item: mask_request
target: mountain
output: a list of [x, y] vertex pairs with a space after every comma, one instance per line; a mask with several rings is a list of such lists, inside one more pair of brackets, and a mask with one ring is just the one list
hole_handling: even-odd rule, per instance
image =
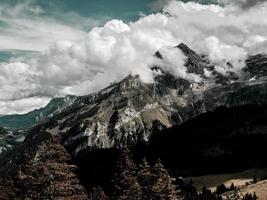
[[[134, 156], [137, 161], [146, 156], [152, 161], [158, 157], [162, 158], [164, 164], [176, 175], [201, 175], [207, 173], [220, 173], [224, 171], [239, 170], [254, 167], [266, 167], [266, 156], [262, 156], [265, 151], [266, 136], [267, 68], [267, 58], [264, 54], [250, 55], [246, 61], [246, 67], [240, 72], [230, 71], [223, 74], [216, 70], [216, 66], [205, 56], [199, 55], [184, 44], [176, 46], [187, 58], [185, 65], [189, 78], [179, 78], [164, 70], [164, 66], [154, 66], [150, 68], [157, 74], [154, 83], [143, 83], [138, 76], [129, 75], [119, 82], [115, 83], [100, 91], [86, 96], [74, 97], [67, 101], [60, 99], [58, 104], [54, 103], [33, 115], [42, 118], [36, 125], [29, 128], [23, 132], [26, 136], [24, 141], [11, 150], [3, 152], [0, 156], [0, 187], [10, 182], [17, 183], [18, 174], [24, 173], [20, 166], [38, 166], [44, 162], [48, 168], [42, 168], [46, 174], [54, 173], [51, 163], [59, 167], [55, 173], [63, 172], [65, 168], [73, 168], [67, 165], [74, 162], [79, 170], [70, 176], [75, 179], [70, 183], [83, 195], [84, 189], [78, 183], [77, 177], [86, 186], [93, 184], [106, 185], [110, 180], [110, 175], [114, 173], [114, 166], [116, 162], [119, 149], [128, 146], [132, 148]], [[62, 167], [53, 156], [59, 154], [64, 157], [71, 155], [72, 160], [66, 160]], [[159, 50], [155, 55], [159, 62], [165, 59]], [[56, 184], [61, 180], [65, 180], [65, 173], [60, 173], [64, 178], [55, 179]], [[9, 135], [9, 131], [2, 129], [3, 135]], [[66, 191], [72, 191], [66, 184]], [[36, 173], [35, 169], [30, 167], [30, 175], [32, 170]], [[198, 77], [197, 81], [189, 77]], [[231, 62], [226, 64], [231, 68]]]
[[[184, 44], [181, 44], [174, 48], [179, 48], [188, 58], [186, 64], [188, 74], [198, 75], [202, 79], [199, 83], [192, 80], [178, 78], [159, 67], [155, 66], [150, 70], [160, 71], [153, 84], [146, 84], [141, 81], [138, 76], [129, 76], [117, 83], [111, 85], [100, 92], [77, 98], [75, 102], [62, 111], [61, 113], [50, 118], [44, 123], [42, 130], [60, 136], [64, 145], [74, 156], [83, 151], [90, 151], [94, 149], [103, 149], [115, 147], [121, 147], [125, 145], [133, 145], [139, 142], [147, 142], [154, 133], [184, 122], [201, 114], [216, 109], [217, 107], [224, 106], [230, 107], [249, 104], [265, 104], [267, 96], [267, 84], [265, 75], [267, 58], [262, 55], [250, 56], [247, 62], [247, 67], [242, 71], [241, 75], [233, 73], [221, 74], [215, 70], [214, 65], [208, 61], [206, 57], [200, 56]], [[208, 69], [211, 73], [211, 77], [206, 77], [204, 71]], [[158, 51], [155, 55], [160, 59], [165, 59]], [[258, 59], [257, 71], [253, 68]], [[259, 69], [263, 72], [258, 73]]]
[[[134, 145], [140, 142], [148, 142], [152, 134], [182, 123], [203, 113], [214, 110], [218, 107], [223, 106], [231, 107], [249, 104], [265, 104], [267, 97], [267, 57], [261, 54], [249, 57], [246, 62], [247, 66], [240, 73], [230, 72], [222, 74], [217, 71], [215, 65], [209, 61], [207, 57], [199, 55], [183, 43], [173, 48], [178, 48], [187, 58], [185, 65], [188, 75], [200, 76], [200, 81], [197, 82], [191, 79], [178, 78], [166, 71], [164, 71], [164, 67], [154, 66], [150, 69], [158, 73], [153, 84], [149, 84], [143, 83], [138, 76], [134, 76], [130, 75], [119, 82], [115, 83], [100, 91], [86, 96], [55, 99], [44, 108], [24, 116], [16, 118], [24, 123], [27, 115], [31, 116], [30, 124], [33, 124], [37, 119], [44, 119], [37, 126], [40, 132], [44, 132], [61, 137], [62, 142], [67, 150], [75, 157], [81, 152], [115, 147], [119, 148], [125, 145]], [[159, 51], [154, 54], [160, 60], [165, 60]], [[209, 71], [211, 76], [207, 77], [205, 71]], [[230, 67], [232, 63], [227, 63]]]
[[72, 103], [76, 97], [72, 96], [66, 96], [68, 97], [60, 98], [55, 98], [50, 101], [44, 108], [37, 109], [32, 111], [25, 114], [17, 115], [8, 115], [0, 116], [0, 126], [7, 128], [11, 130], [15, 130], [29, 128], [33, 126], [43, 119], [48, 118], [54, 115], [54, 113], [59, 112], [64, 107]]

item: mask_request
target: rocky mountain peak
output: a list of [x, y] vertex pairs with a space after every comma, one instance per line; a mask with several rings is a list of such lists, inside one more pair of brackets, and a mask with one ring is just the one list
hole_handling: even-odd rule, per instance
[[193, 73], [201, 75], [205, 74], [204, 73], [204, 69], [209, 65], [208, 61], [199, 55], [194, 51], [188, 47], [188, 46], [183, 43], [182, 43], [175, 47], [178, 48], [179, 48], [187, 58], [185, 65], [187, 67], [188, 71], [188, 73]]
[[189, 48], [186, 44], [182, 43], [181, 43], [175, 47], [177, 47], [177, 48], [181, 49], [184, 54], [188, 55], [193, 54], [197, 55], [196, 52]]
[[[81, 152], [115, 147], [120, 148], [126, 145], [133, 145], [139, 142], [148, 142], [151, 136], [161, 130], [184, 122], [202, 113], [213, 110], [222, 105], [231, 106], [258, 103], [264, 103], [266, 100], [267, 81], [251, 80], [253, 78], [252, 67], [248, 67], [249, 73], [248, 77], [242, 80], [220, 81], [229, 78], [221, 75], [222, 79], [211, 80], [215, 77], [208, 78], [203, 76], [204, 81], [196, 82], [185, 78], [177, 77], [169, 73], [163, 73], [155, 77], [155, 82], [150, 84], [142, 83], [139, 77], [130, 75], [100, 91], [92, 94], [76, 98], [72, 103], [55, 113], [49, 118], [41, 123], [40, 127], [41, 131], [60, 137], [63, 145], [74, 156], [78, 156]], [[188, 58], [186, 65], [189, 73], [194, 73], [202, 76], [204, 69], [211, 65], [206, 59], [199, 55], [184, 44], [177, 45]], [[262, 70], [266, 68], [267, 64], [262, 57], [253, 57], [255, 58], [247, 61], [250, 66], [258, 64], [258, 68]], [[154, 54], [160, 59], [164, 59], [159, 51]], [[260, 77], [266, 78], [264, 72]]]
[[258, 77], [267, 76], [267, 67], [266, 69], [267, 61], [267, 55], [265, 54], [256, 54], [258, 55], [253, 55], [249, 56], [247, 60], [246, 59], [247, 71], [249, 71], [250, 72], [252, 76]]

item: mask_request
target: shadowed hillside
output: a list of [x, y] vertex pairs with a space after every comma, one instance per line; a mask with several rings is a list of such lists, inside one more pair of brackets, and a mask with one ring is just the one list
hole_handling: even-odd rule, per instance
[[[267, 136], [266, 132], [267, 128], [267, 106], [240, 106], [242, 107], [230, 108], [222, 107], [213, 112], [204, 114], [181, 125], [166, 130], [155, 135], [148, 144], [140, 144], [132, 149], [134, 159], [139, 163], [144, 156], [153, 164], [159, 157], [163, 163], [172, 173], [176, 177], [232, 172], [236, 172], [251, 168], [259, 168], [267, 166], [267, 156], [262, 152], [266, 152], [266, 148]], [[117, 149], [111, 149], [107, 150], [97, 150], [92, 153], [82, 152], [78, 157], [77, 162], [80, 167], [83, 181], [90, 185], [90, 181], [105, 185], [112, 176], [118, 154]]]

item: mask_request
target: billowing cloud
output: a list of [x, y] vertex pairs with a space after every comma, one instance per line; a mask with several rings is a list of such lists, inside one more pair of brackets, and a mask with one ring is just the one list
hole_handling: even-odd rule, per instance
[[5, 115], [17, 113], [15, 114], [23, 114], [23, 113], [31, 111], [39, 107], [42, 107], [46, 105], [50, 100], [50, 98], [46, 97], [40, 97], [36, 96], [38, 97], [30, 97], [22, 99], [16, 100], [0, 101], [1, 113]]
[[258, 6], [267, 2], [266, 0], [219, 0], [219, 2], [221, 2], [225, 4], [229, 4], [240, 7], [241, 9], [245, 9], [246, 10], [252, 8], [256, 6]]
[[75, 13], [71, 12], [64, 13], [59, 11], [56, 16], [46, 15], [47, 10], [45, 10], [40, 6], [34, 4], [34, 0], [26, 0], [14, 5], [5, 3], [0, 3], [0, 50], [10, 50], [17, 49], [15, 50], [34, 51], [42, 51], [46, 49], [49, 45], [58, 40], [66, 39], [68, 40], [77, 41], [86, 36], [86, 32], [82, 29], [85, 27], [92, 27], [102, 23], [102, 19], [98, 19], [85, 18], [80, 16]]
[[[69, 39], [55, 42], [51, 45], [40, 55], [26, 62], [0, 63], [0, 101], [4, 109], [0, 109], [0, 113], [6, 112], [8, 107], [14, 112], [21, 109], [5, 105], [14, 100], [20, 101], [36, 97], [45, 99], [66, 94], [84, 95], [101, 89], [111, 83], [119, 80], [130, 73], [139, 75], [144, 82], [153, 82], [154, 76], [149, 67], [155, 62], [153, 55], [159, 49], [164, 55], [164, 60], [160, 64], [167, 70], [179, 77], [188, 78], [195, 81], [200, 81], [200, 78], [194, 75], [188, 75], [184, 66], [184, 57], [178, 49], [169, 48], [183, 42], [200, 53], [208, 55], [217, 66], [216, 69], [223, 74], [228, 70], [238, 73], [244, 66], [244, 60], [248, 54], [254, 53], [257, 47], [265, 48], [267, 36], [267, 7], [264, 3], [260, 9], [250, 9], [245, 12], [238, 10], [234, 13], [235, 6], [229, 4], [224, 7], [215, 4], [205, 5], [191, 2], [185, 3], [177, 1], [170, 1], [161, 12], [142, 17], [138, 21], [128, 23], [118, 20], [111, 20], [101, 27], [95, 27], [85, 35], [81, 34], [78, 38], [73, 40]], [[230, 70], [225, 64], [230, 60], [234, 65]], [[42, 12], [37, 9], [35, 12]]]
[[[242, 48], [235, 45], [229, 45], [223, 44], [215, 37], [209, 37], [204, 41], [206, 41], [206, 45], [208, 49], [209, 54], [208, 55], [210, 60], [216, 65], [215, 69], [219, 72], [223, 74], [225, 74], [229, 71], [235, 72], [240, 75], [241, 69], [245, 67], [245, 61], [247, 57], [247, 52]], [[227, 64], [229, 62], [234, 66], [233, 68]]]

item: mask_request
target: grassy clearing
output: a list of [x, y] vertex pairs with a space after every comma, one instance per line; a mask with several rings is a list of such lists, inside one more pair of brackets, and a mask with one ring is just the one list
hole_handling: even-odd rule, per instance
[[212, 188], [218, 186], [218, 185], [229, 181], [232, 180], [241, 179], [239, 180], [246, 179], [252, 179], [255, 177], [259, 180], [263, 179], [267, 179], [267, 168], [263, 169], [254, 169], [241, 172], [237, 173], [227, 174], [209, 175], [197, 177], [189, 177], [185, 178], [188, 180], [192, 180], [195, 187], [199, 190], [200, 190], [205, 186], [209, 188]]

